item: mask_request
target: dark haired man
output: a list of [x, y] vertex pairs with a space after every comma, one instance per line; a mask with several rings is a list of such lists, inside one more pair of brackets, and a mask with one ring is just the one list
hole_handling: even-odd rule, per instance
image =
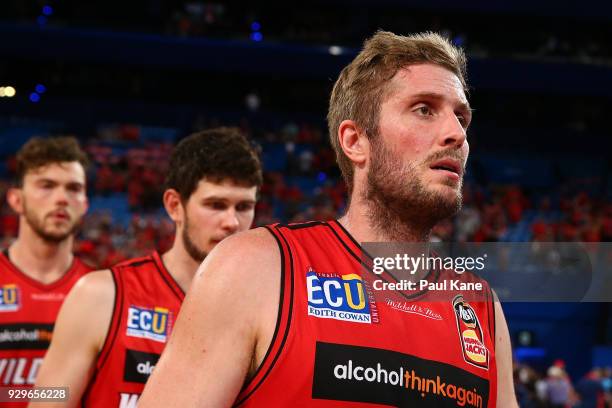
[[109, 270], [91, 273], [80, 281], [69, 295], [58, 317], [56, 334], [41, 368], [36, 386], [69, 386], [70, 397], [65, 406], [75, 406], [80, 403], [88, 407], [135, 407], [145, 382], [153, 369], [171, 331], [182, 301], [198, 266], [212, 249], [227, 236], [249, 229], [253, 220], [257, 189], [263, 183], [259, 159], [245, 137], [235, 129], [219, 128], [193, 134], [180, 142], [172, 153], [163, 201], [166, 210], [176, 225], [175, 241], [171, 249], [161, 256], [156, 252], [149, 256], [120, 263]]
[[40, 365], [50, 341], [56, 317], [65, 296], [80, 277], [91, 270], [72, 255], [74, 233], [87, 209], [85, 168], [89, 161], [73, 137], [58, 137], [53, 138], [32, 138], [18, 152], [16, 157], [17, 169], [15, 185], [7, 191], [7, 200], [12, 209], [19, 215], [19, 228], [18, 237], [11, 246], [0, 254], [0, 386], [33, 386]]
[[172, 337], [142, 395], [139, 408], [164, 407], [391, 407], [517, 407], [513, 389], [509, 336], [503, 314], [486, 283], [467, 273], [459, 275], [451, 270], [433, 270], [422, 278], [429, 284], [453, 277], [463, 280], [474, 279], [484, 288], [473, 303], [473, 293], [452, 290], [452, 295], [442, 300], [430, 290], [412, 291], [388, 290], [398, 301], [389, 302], [372, 295], [373, 273], [361, 267], [367, 256], [359, 242], [411, 242], [426, 246], [435, 223], [454, 214], [461, 205], [461, 183], [469, 149], [466, 138], [472, 114], [466, 96], [464, 53], [441, 36], [431, 33], [401, 36], [379, 31], [365, 43], [361, 52], [341, 73], [331, 95], [328, 117], [331, 142], [349, 189], [350, 201], [346, 214], [338, 220], [290, 225], [276, 225], [239, 234], [220, 244], [203, 264], [190, 289]]

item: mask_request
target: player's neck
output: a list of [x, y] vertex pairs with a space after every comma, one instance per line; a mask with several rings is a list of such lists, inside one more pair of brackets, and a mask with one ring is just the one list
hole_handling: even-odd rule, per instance
[[50, 242], [45, 240], [25, 225], [21, 223], [19, 235], [17, 239], [10, 247], [8, 251], [11, 262], [19, 269], [28, 276], [35, 280], [45, 284], [51, 283], [59, 279], [68, 271], [74, 260], [73, 250], [73, 235], [60, 242]]
[[391, 212], [377, 206], [354, 194], [353, 198], [345, 215], [338, 220], [351, 234], [358, 242], [428, 242], [432, 227], [425, 225], [412, 224], [398, 218]]
[[180, 243], [182, 241], [175, 237], [175, 243], [171, 249], [162, 255], [162, 260], [169, 273], [185, 293], [188, 290], [192, 280], [200, 264], [192, 258]]

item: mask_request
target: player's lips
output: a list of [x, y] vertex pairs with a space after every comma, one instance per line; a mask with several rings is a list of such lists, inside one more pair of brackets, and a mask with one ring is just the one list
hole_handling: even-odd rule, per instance
[[51, 217], [51, 218], [61, 220], [69, 220], [70, 218], [69, 214], [65, 211], [59, 210], [60, 211], [55, 211], [48, 215]]
[[458, 180], [463, 173], [463, 168], [461, 164], [458, 160], [448, 158], [446, 159], [439, 160], [430, 165], [430, 168], [435, 171], [444, 173], [450, 177]]

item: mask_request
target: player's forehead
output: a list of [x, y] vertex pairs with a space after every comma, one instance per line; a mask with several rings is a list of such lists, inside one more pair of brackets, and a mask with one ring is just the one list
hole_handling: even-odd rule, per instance
[[398, 70], [390, 82], [387, 91], [387, 98], [404, 99], [417, 97], [422, 95], [436, 97], [454, 105], [469, 105], [464, 88], [460, 80], [455, 73], [439, 65], [425, 63], [427, 64], [416, 64], [404, 67]]
[[53, 181], [59, 183], [78, 183], [85, 184], [85, 171], [81, 163], [77, 161], [71, 161], [69, 162], [57, 162], [46, 164], [42, 166], [30, 169], [24, 174], [24, 183], [29, 182], [35, 182], [43, 180]]
[[191, 197], [195, 197], [199, 200], [214, 199], [218, 199], [230, 201], [237, 201], [254, 200], [257, 192], [257, 187], [245, 185], [244, 183], [240, 183], [228, 178], [219, 180], [215, 179], [204, 178], [199, 180], [198, 184]]

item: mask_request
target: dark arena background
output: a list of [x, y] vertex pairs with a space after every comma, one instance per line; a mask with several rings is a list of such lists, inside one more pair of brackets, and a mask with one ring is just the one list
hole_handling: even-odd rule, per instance
[[[442, 33], [467, 50], [471, 105], [476, 109], [469, 136], [471, 154], [465, 181], [463, 210], [455, 217], [440, 223], [434, 230], [435, 240], [473, 242], [610, 242], [612, 238], [611, 168], [612, 138], [612, 2], [505, 1], [321, 1], [256, 4], [252, 2], [134, 0], [130, 1], [4, 0], [0, 6], [0, 191], [4, 197], [14, 170], [14, 153], [32, 136], [75, 135], [94, 161], [88, 175], [90, 206], [75, 249], [89, 263], [101, 269], [121, 260], [170, 246], [174, 227], [161, 206], [165, 166], [174, 143], [196, 130], [218, 125], [238, 126], [261, 148], [265, 177], [254, 225], [334, 218], [343, 212], [346, 194], [329, 141], [325, 118], [329, 94], [341, 68], [355, 56], [363, 40], [380, 28], [404, 35], [429, 29]], [[602, 383], [610, 405], [612, 353], [612, 309], [609, 303], [508, 303], [504, 304], [514, 350], [516, 390], [521, 407], [549, 406], [547, 399], [559, 378], [567, 376], [576, 390], [589, 378]], [[17, 218], [4, 201], [0, 208], [1, 248], [6, 248], [17, 234]], [[596, 406], [581, 404], [573, 392], [563, 406]]]

